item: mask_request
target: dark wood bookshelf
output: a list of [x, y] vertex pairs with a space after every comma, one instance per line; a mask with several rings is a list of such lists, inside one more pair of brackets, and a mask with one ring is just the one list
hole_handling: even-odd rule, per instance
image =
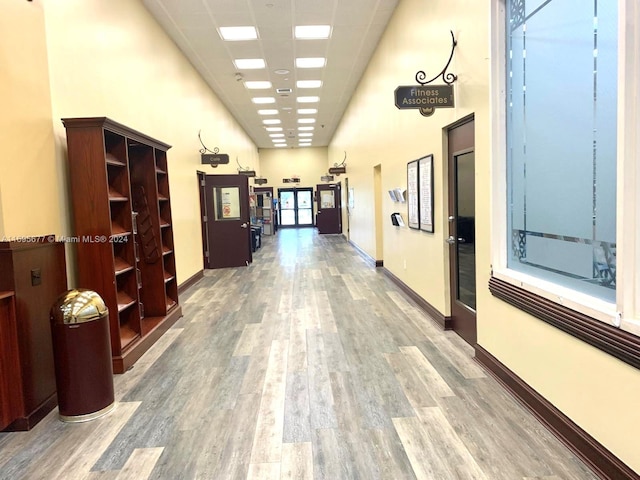
[[67, 135], [71, 195], [73, 202], [75, 233], [79, 238], [90, 238], [95, 241], [77, 242], [78, 287], [91, 289], [99, 293], [109, 308], [111, 344], [114, 373], [123, 373], [182, 315], [178, 300], [173, 247], [173, 232], [166, 152], [171, 146], [105, 117], [62, 119]]

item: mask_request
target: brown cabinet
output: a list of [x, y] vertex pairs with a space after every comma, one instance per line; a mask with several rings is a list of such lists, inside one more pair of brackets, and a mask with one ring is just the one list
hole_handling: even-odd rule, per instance
[[109, 310], [111, 343], [114, 373], [124, 373], [181, 315], [181, 308], [178, 304], [178, 289], [176, 277], [171, 208], [167, 167], [167, 151], [170, 146], [104, 117], [91, 118], [66, 118], [62, 120], [66, 129], [75, 230], [74, 244], [77, 248], [78, 286], [96, 291], [104, 300]]
[[0, 242], [0, 292], [0, 312], [0, 407], [1, 427], [10, 430], [29, 430], [57, 405], [52, 341], [49, 317], [51, 307], [67, 287], [64, 243], [52, 241], [53, 235], [39, 237], [25, 237], [20, 241]]
[[0, 431], [9, 425], [21, 414], [23, 405], [22, 398], [21, 373], [19, 358], [15, 309], [14, 291], [8, 292], [0, 291]]

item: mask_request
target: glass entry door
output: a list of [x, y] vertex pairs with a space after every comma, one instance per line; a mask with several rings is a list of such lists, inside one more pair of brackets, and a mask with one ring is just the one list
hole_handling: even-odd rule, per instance
[[313, 204], [312, 200], [313, 188], [292, 188], [288, 189], [278, 189], [280, 216], [280, 227], [294, 227], [313, 226]]

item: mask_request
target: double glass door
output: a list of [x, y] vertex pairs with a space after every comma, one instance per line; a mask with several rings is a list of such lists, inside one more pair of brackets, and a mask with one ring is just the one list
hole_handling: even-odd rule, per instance
[[279, 202], [280, 222], [280, 227], [294, 227], [313, 226], [313, 202], [312, 200], [313, 188], [296, 188], [284, 189], [278, 189]]

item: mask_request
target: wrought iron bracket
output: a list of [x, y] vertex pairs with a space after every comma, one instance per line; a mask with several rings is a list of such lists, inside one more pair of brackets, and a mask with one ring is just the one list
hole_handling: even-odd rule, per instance
[[215, 146], [214, 150], [211, 150], [206, 147], [203, 142], [201, 138], [201, 131], [199, 131], [198, 134], [198, 138], [203, 148], [199, 149], [199, 153], [204, 154], [208, 152], [208, 153], [217, 154], [219, 153], [219, 148]]
[[457, 43], [453, 31], [450, 31], [452, 42], [450, 55], [448, 60], [442, 71], [435, 76], [429, 80], [426, 80], [426, 73], [421, 70], [416, 73], [415, 78], [417, 82], [423, 86], [433, 82], [441, 76], [443, 80], [448, 86], [452, 84], [456, 81], [458, 77], [454, 74], [450, 72], [446, 73], [447, 70], [453, 58], [454, 53]]

